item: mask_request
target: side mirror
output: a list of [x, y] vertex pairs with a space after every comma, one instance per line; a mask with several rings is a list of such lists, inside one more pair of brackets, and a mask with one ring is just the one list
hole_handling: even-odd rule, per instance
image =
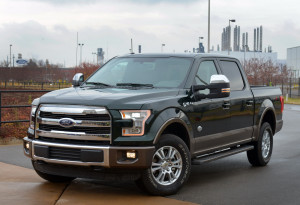
[[81, 73], [76, 73], [73, 78], [72, 83], [73, 87], [77, 87], [81, 85], [84, 81], [84, 75]]
[[[210, 84], [208, 85], [196, 85], [192, 86], [192, 91], [195, 97], [196, 101], [206, 98], [220, 98], [229, 97], [230, 95], [230, 82], [226, 76], [224, 75], [212, 75], [210, 80]], [[197, 92], [197, 91], [202, 90], [206, 90], [204, 89], [209, 89], [209, 94], [202, 94]]]

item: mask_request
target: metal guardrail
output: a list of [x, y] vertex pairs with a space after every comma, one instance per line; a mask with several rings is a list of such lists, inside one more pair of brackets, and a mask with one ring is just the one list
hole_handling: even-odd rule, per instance
[[1, 128], [1, 124], [10, 123], [27, 122], [29, 122], [29, 120], [14, 120], [6, 121], [2, 121], [2, 109], [5, 108], [18, 108], [27, 107], [31, 107], [31, 105], [8, 105], [2, 106], [2, 93], [14, 93], [18, 92], [20, 93], [25, 92], [23, 93], [42, 92], [49, 92], [52, 90], [0, 90], [0, 126]]

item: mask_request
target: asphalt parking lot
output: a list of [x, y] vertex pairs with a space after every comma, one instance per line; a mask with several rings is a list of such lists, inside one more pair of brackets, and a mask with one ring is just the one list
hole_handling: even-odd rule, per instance
[[191, 176], [188, 182], [178, 194], [167, 197], [155, 197], [149, 196], [140, 191], [132, 182], [123, 182], [97, 181], [78, 179], [70, 184], [52, 184], [42, 180], [36, 175], [32, 169], [30, 160], [23, 156], [21, 145], [0, 146], [0, 204], [108, 204], [188, 204], [192, 203], [203, 204], [300, 204], [300, 110], [300, 106], [286, 105], [284, 113], [284, 125], [282, 130], [274, 136], [274, 146], [272, 159], [267, 167], [254, 168], [249, 165], [245, 152], [240, 154], [209, 163], [199, 166], [193, 166]]

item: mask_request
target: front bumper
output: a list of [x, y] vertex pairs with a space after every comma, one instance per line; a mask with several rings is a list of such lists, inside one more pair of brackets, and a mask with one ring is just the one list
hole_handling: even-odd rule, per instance
[[[96, 146], [82, 145], [66, 144], [46, 142], [41, 141], [37, 140], [32, 140], [27, 137], [23, 138], [23, 147], [25, 156], [29, 157], [34, 161], [39, 161], [51, 164], [71, 165], [80, 166], [96, 166], [108, 168], [146, 168], [150, 167], [155, 148], [154, 146], [146, 147], [136, 147]], [[134, 152], [136, 156], [135, 158], [126, 158], [126, 152]]]

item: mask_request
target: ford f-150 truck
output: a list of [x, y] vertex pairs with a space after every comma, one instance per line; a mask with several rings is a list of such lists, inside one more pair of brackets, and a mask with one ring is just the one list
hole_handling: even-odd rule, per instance
[[251, 87], [239, 61], [232, 57], [204, 54], [130, 54], [113, 58], [86, 80], [80, 72], [73, 77], [73, 87], [50, 92], [33, 101], [28, 136], [24, 138], [24, 154], [31, 158], [33, 166], [38, 175], [51, 182], [66, 182], [77, 178], [110, 179], [132, 179], [145, 190], [154, 195], [168, 195], [176, 193], [188, 179], [191, 171], [191, 165], [197, 165], [242, 152], [247, 152], [248, 161], [254, 166], [264, 166], [270, 161], [273, 145], [273, 135], [282, 128], [283, 97], [279, 88], [271, 87]]

